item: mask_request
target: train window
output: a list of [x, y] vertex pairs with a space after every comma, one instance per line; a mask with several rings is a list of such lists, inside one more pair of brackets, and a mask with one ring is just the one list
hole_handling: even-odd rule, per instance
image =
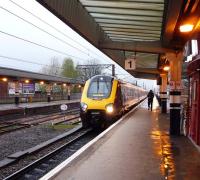
[[109, 77], [106, 77], [98, 76], [91, 80], [88, 90], [88, 93], [87, 94], [88, 98], [97, 99], [101, 99], [108, 98], [110, 95], [112, 87], [112, 82], [113, 78]]

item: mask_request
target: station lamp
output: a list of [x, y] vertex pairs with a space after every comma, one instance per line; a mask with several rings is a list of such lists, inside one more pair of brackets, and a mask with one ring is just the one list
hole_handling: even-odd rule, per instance
[[163, 65], [163, 70], [165, 71], [169, 71], [170, 67], [170, 66], [169, 62], [166, 58]]
[[30, 81], [29, 80], [25, 80], [25, 83], [29, 83]]
[[7, 82], [9, 80], [6, 78], [2, 78], [2, 81]]
[[165, 65], [163, 68], [164, 71], [169, 71], [170, 67], [169, 65]]
[[184, 24], [179, 27], [180, 32], [186, 33], [192, 31], [194, 26], [193, 24]]

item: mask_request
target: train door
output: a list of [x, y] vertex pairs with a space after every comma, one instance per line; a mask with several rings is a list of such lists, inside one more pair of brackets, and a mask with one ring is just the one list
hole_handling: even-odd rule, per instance
[[121, 114], [121, 113], [123, 109], [123, 99], [122, 95], [121, 88], [120, 84], [118, 84], [116, 94], [115, 102], [114, 105], [115, 103], [115, 108], [116, 108], [118, 113]]
[[199, 78], [200, 80], [199, 73], [200, 72], [198, 72], [194, 74], [192, 78], [190, 87], [191, 91], [190, 101], [191, 111], [191, 119], [189, 131], [189, 134], [195, 142], [199, 145], [200, 145], [200, 93], [200, 83]]

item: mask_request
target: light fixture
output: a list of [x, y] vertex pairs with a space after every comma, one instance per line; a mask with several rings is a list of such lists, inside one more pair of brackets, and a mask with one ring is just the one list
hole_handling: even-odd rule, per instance
[[44, 83], [44, 81], [40, 81], [40, 84], [43, 85]]
[[81, 88], [81, 85], [78, 85], [79, 88]]
[[63, 86], [66, 87], [66, 84], [64, 82]]
[[169, 65], [165, 65], [163, 68], [164, 71], [169, 71], [170, 67]]
[[168, 60], [166, 58], [163, 63], [163, 67], [162, 65], [164, 71], [169, 71], [170, 67], [170, 64]]
[[29, 83], [30, 81], [29, 80], [25, 80], [25, 83]]
[[2, 78], [2, 81], [7, 82], [8, 79], [6, 78]]
[[193, 30], [194, 25], [192, 24], [183, 24], [185, 25], [181, 25], [179, 29], [181, 30], [179, 31], [184, 33], [185, 32], [189, 32]]
[[54, 86], [58, 85], [56, 84], [58, 83], [54, 83]]

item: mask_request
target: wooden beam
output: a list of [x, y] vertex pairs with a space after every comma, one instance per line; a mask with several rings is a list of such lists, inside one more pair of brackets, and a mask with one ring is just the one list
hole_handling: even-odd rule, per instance
[[168, 0], [168, 3], [165, 12], [164, 17], [165, 21], [163, 25], [163, 30], [162, 45], [166, 47], [175, 46], [169, 43], [172, 41], [176, 26], [181, 10], [183, 2], [183, 0], [177, 0], [179, 1], [173, 0]]
[[131, 51], [143, 52], [150, 53], [162, 53], [171, 52], [175, 52], [174, 50], [166, 48], [163, 48], [160, 41], [153, 41], [145, 42], [141, 41], [125, 42], [118, 42], [120, 41], [114, 42], [113, 41], [111, 42], [105, 41], [100, 43], [99, 46], [100, 49], [110, 49], [114, 50]]
[[157, 74], [155, 75], [159, 74], [159, 71], [157, 69], [153, 68], [136, 68], [136, 69], [132, 71], [137, 72], [144, 73], [153, 74]]
[[144, 79], [155, 80], [157, 79], [157, 75], [155, 74], [143, 73], [139, 72], [127, 71], [136, 78], [140, 78]]

